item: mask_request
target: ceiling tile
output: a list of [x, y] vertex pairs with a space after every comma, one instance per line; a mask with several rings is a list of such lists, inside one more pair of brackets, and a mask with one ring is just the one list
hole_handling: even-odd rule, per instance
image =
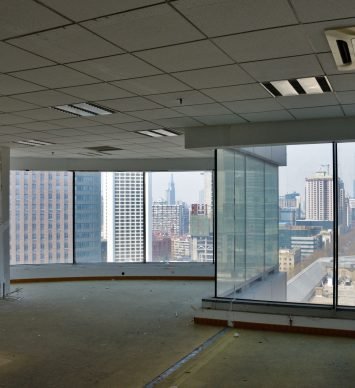
[[0, 72], [8, 72], [41, 67], [46, 66], [53, 64], [53, 62], [30, 53], [16, 47], [14, 47], [6, 43], [0, 42], [0, 59], [1, 57], [0, 66]]
[[0, 97], [0, 111], [3, 112], [11, 112], [22, 111], [37, 108], [37, 106], [29, 103], [17, 100], [13, 98], [7, 97]]
[[[82, 128], [85, 132], [92, 133], [101, 134], [106, 136], [107, 135], [113, 134], [116, 133], [124, 132], [124, 131], [116, 127], [114, 127], [106, 125], [94, 125], [96, 126], [91, 126], [86, 128]], [[118, 124], [121, 125], [125, 125], [123, 124]], [[97, 124], [99, 123], [94, 123]]]
[[209, 36], [216, 36], [268, 28], [285, 25], [297, 24], [298, 22], [293, 13], [291, 8], [286, 0], [256, 0], [252, 1], [238, 0], [182, 0], [172, 3], [178, 9], [198, 27]]
[[43, 121], [40, 122], [38, 121], [34, 122], [31, 122], [27, 123], [17, 124], [15, 125], [19, 128], [22, 128], [34, 131], [42, 131], [59, 128], [59, 126], [51, 122], [47, 122]]
[[213, 104], [206, 104], [187, 106], [181, 107], [177, 107], [174, 109], [188, 116], [196, 116], [211, 115], [230, 114], [230, 111], [221, 105], [216, 103], [211, 103]]
[[339, 71], [336, 66], [334, 59], [331, 53], [319, 53], [321, 54], [317, 54], [317, 56], [324, 71], [326, 75], [341, 74], [346, 74], [350, 72], [343, 71]]
[[121, 53], [122, 50], [87, 30], [77, 25], [71, 25], [56, 29], [35, 34], [15, 39], [10, 40], [9, 43], [32, 52], [33, 53], [44, 57], [59, 63], [64, 63], [112, 55]]
[[294, 120], [293, 116], [285, 110], [281, 110], [283, 111], [275, 111], [261, 112], [249, 113], [241, 114], [242, 117], [251, 122], [262, 122]]
[[344, 111], [346, 116], [355, 116], [355, 104], [350, 104], [348, 105], [343, 105], [342, 107]]
[[202, 41], [155, 49], [145, 51], [137, 53], [136, 55], [163, 70], [169, 72], [188, 70], [200, 68], [209, 67], [232, 63], [232, 60], [210, 42], [206, 40], [207, 41]]
[[155, 129], [160, 128], [160, 126], [156, 124], [150, 122], [144, 121], [137, 121], [139, 122], [126, 123], [118, 124], [114, 125], [121, 129], [123, 129], [127, 131], [133, 131], [144, 130]]
[[327, 77], [329, 82], [330, 82], [332, 89], [337, 92], [342, 91], [355, 91], [355, 74], [354, 74], [344, 73], [346, 74], [338, 75], [331, 75]]
[[73, 68], [100, 79], [104, 81], [109, 81], [132, 78], [157, 74], [161, 72], [152, 66], [137, 58], [129, 54], [120, 55], [97, 59], [74, 63], [67, 65]]
[[68, 17], [76, 21], [79, 21], [125, 11], [132, 9], [150, 5], [159, 2], [158, 0], [100, 0], [99, 2], [96, 0], [75, 0], [74, 2], [71, 0], [42, 0], [43, 3], [46, 4], [55, 10]]
[[92, 117], [91, 120], [105, 124], [113, 124], [131, 122], [137, 121], [137, 119], [136, 118], [131, 116], [124, 113], [117, 112], [109, 115], [99, 116]]
[[154, 95], [147, 98], [167, 107], [171, 107], [189, 105], [211, 103], [214, 101], [210, 98], [197, 91], [186, 91], [182, 92], [178, 92], [163, 94]]
[[241, 66], [260, 82], [268, 81], [289, 79], [303, 77], [323, 75], [323, 71], [315, 55], [307, 55], [305, 56], [301, 56], [268, 60], [246, 63]]
[[54, 90], [47, 90], [43, 91], [29, 93], [21, 94], [14, 96], [16, 99], [24, 101], [46, 107], [51, 106], [61, 105], [74, 103], [83, 101], [79, 99]]
[[287, 27], [277, 28], [234, 35], [214, 39], [215, 43], [238, 62], [247, 62], [275, 58], [309, 54], [314, 53], [308, 42], [307, 38], [300, 25]]
[[275, 99], [283, 106], [288, 109], [294, 108], [313, 107], [323, 106], [336, 105], [340, 104], [333, 93], [325, 93], [323, 94], [303, 95], [293, 96], [279, 97]]
[[45, 68], [29, 70], [13, 73], [13, 75], [17, 77], [28, 81], [32, 81], [44, 86], [51, 88], [59, 88], [69, 86], [73, 86], [98, 82], [95, 79], [79, 72], [60, 65], [56, 66], [46, 67]]
[[75, 87], [65, 88], [61, 89], [61, 91], [68, 94], [79, 98], [85, 101], [93, 101], [98, 100], [120, 98], [133, 96], [133, 94], [127, 91], [107, 83], [98, 83], [96, 84], [86, 85]]
[[5, 95], [10, 95], [20, 93], [30, 92], [44, 89], [44, 87], [42, 86], [36, 85], [30, 82], [24, 81], [8, 75], [2, 74], [0, 74], [0, 94]]
[[222, 105], [227, 107], [231, 110], [236, 113], [241, 113], [260, 112], [276, 110], [281, 110], [281, 106], [277, 103], [276, 99], [270, 98], [266, 99], [250, 100], [243, 101], [227, 102]]
[[79, 128], [93, 126], [94, 126], [98, 125], [94, 122], [90, 120], [80, 117], [72, 117], [70, 118], [60, 119], [53, 121], [55, 124], [61, 127], [68, 128]]
[[234, 86], [217, 88], [207, 89], [202, 89], [201, 91], [216, 100], [221, 102], [226, 101], [246, 100], [250, 99], [267, 98], [273, 98], [267, 90], [259, 84], [255, 83], [254, 84], [250, 84]]
[[160, 75], [126, 80], [113, 82], [113, 84], [128, 90], [134, 93], [141, 95], [147, 95], [180, 91], [191, 89], [190, 87], [177, 80], [169, 75], [164, 74]]
[[326, 20], [346, 18], [353, 17], [355, 16], [355, 5], [354, 1], [350, 0], [314, 0], [310, 1], [306, 0], [291, 0], [294, 9], [297, 15], [301, 22], [305, 23]]
[[84, 26], [110, 41], [129, 51], [133, 51], [168, 45], [201, 39], [205, 37], [202, 34], [171, 7], [167, 4], [162, 4], [153, 6], [90, 21], [83, 23]]
[[148, 120], [159, 119], [169, 118], [174, 117], [178, 117], [182, 116], [182, 114], [171, 109], [165, 108], [160, 108], [162, 109], [157, 109], [138, 111], [130, 112], [131, 115], [139, 118]]
[[29, 118], [35, 120], [45, 121], [48, 120], [73, 117], [71, 114], [59, 111], [59, 110], [48, 108], [39, 108], [41, 109], [36, 109], [32, 110], [24, 111], [19, 114], [18, 115], [22, 117]]
[[3, 113], [4, 114], [0, 114], [0, 125], [5, 125], [10, 124], [8, 125], [22, 123], [28, 122], [33, 120], [29, 119], [31, 118], [26, 118], [18, 115]]
[[162, 126], [173, 129], [175, 128], [179, 128], [195, 126], [201, 126], [201, 123], [200, 123], [194, 119], [189, 117], [178, 117], [176, 118], [155, 119], [154, 122]]
[[341, 104], [354, 104], [355, 102], [355, 91], [345, 91], [343, 92], [337, 92], [336, 94]]
[[233, 114], [229, 114], [227, 115], [204, 116], [199, 116], [194, 118], [196, 119], [207, 125], [222, 125], [240, 123], [245, 122], [245, 120], [238, 116]]
[[0, 39], [4, 39], [16, 36], [27, 34], [46, 29], [52, 28], [69, 23], [69, 21], [61, 16], [36, 2], [31, 0], [1, 0], [0, 5]]
[[110, 100], [96, 101], [99, 105], [123, 112], [130, 111], [161, 108], [159, 107], [161, 106], [157, 104], [142, 97], [132, 97], [128, 98], [114, 99]]
[[296, 109], [290, 109], [289, 112], [297, 119], [305, 119], [324, 118], [339, 117], [343, 117], [344, 115], [342, 110], [340, 106], [327, 106], [325, 107], [306, 108]]

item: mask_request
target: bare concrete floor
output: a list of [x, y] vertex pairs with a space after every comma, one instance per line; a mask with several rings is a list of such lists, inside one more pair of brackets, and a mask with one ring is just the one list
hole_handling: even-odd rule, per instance
[[177, 281], [97, 281], [95, 282], [78, 282], [44, 283], [15, 285], [23, 289], [12, 295], [20, 300], [0, 301], [0, 387], [12, 388], [77, 387], [142, 387], [196, 347], [220, 330], [220, 328], [194, 325], [192, 321], [195, 309], [200, 307], [202, 297], [213, 294], [213, 282], [203, 281], [187, 282]]
[[[326, 337], [307, 335], [228, 329], [228, 331], [213, 344], [195, 358], [186, 363], [178, 370], [156, 387], [203, 388], [228, 387], [262, 388], [351, 388], [355, 386], [355, 340], [350, 338]], [[239, 336], [235, 337], [236, 332]]]

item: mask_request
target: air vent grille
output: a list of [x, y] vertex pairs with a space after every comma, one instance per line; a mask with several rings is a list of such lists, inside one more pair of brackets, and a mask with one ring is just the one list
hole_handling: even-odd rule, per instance
[[355, 70], [355, 52], [354, 48], [355, 42], [355, 27], [348, 27], [344, 28], [326, 30], [325, 33], [326, 37], [333, 55], [337, 68], [341, 71], [348, 71]]

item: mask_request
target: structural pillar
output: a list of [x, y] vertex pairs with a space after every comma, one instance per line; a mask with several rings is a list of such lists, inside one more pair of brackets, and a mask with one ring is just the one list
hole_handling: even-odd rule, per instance
[[3, 297], [10, 291], [10, 256], [9, 233], [9, 194], [10, 162], [10, 151], [8, 148], [0, 147], [0, 296]]

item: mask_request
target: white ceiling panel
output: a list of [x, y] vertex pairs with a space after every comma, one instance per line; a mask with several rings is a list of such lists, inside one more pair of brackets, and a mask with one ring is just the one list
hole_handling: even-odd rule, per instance
[[46, 90], [44, 91], [35, 92], [15, 95], [14, 98], [41, 106], [45, 107], [52, 106], [68, 104], [79, 102], [83, 101], [79, 99], [54, 90]]
[[193, 87], [198, 89], [201, 88], [208, 88], [231, 85], [236, 85], [241, 84], [250, 83], [255, 80], [251, 77], [242, 69], [237, 65], [228, 65], [226, 66], [222, 66], [175, 73], [174, 76]]
[[131, 92], [142, 95], [147, 95], [180, 91], [191, 89], [190, 87], [177, 80], [171, 76], [166, 74], [162, 74], [164, 75], [159, 75], [147, 77], [125, 80], [113, 82], [113, 84], [128, 90]]
[[355, 17], [355, 2], [351, 0], [311, 0], [313, 1], [305, 0], [291, 0], [294, 9], [297, 15], [301, 22], [305, 23], [326, 20], [339, 19], [344, 18]]
[[157, 74], [162, 72], [152, 66], [137, 58], [129, 54], [120, 55], [97, 59], [74, 63], [67, 65], [73, 68], [100, 79], [104, 81], [109, 81], [132, 78]]
[[215, 115], [230, 114], [230, 111], [220, 104], [214, 103], [210, 104], [205, 104], [179, 107], [173, 108], [176, 110], [188, 116], [196, 116], [211, 115]]
[[298, 22], [291, 8], [286, 0], [255, 0], [251, 1], [239, 0], [180, 0], [172, 4], [179, 10], [206, 34], [209, 36], [216, 36], [268, 28], [285, 25], [297, 24]]
[[261, 112], [249, 113], [241, 114], [241, 116], [245, 119], [250, 122], [265, 122], [294, 120], [294, 118], [291, 114], [284, 110], [280, 111], [275, 111]]
[[309, 54], [313, 53], [313, 51], [301, 26], [292, 26], [288, 27], [278, 28], [267, 30], [257, 31], [213, 39], [215, 43], [238, 62], [249, 62], [259, 60]]
[[39, 106], [22, 101], [20, 101], [10, 97], [0, 97], [0, 112], [13, 112], [26, 110], [33, 109], [37, 108]]
[[28, 122], [33, 121], [29, 118], [26, 118], [19, 115], [10, 114], [6, 113], [2, 113], [1, 115], [0, 113], [0, 125], [8, 125]]
[[230, 114], [226, 115], [206, 116], [199, 116], [194, 118], [206, 125], [220, 125], [235, 124], [245, 122], [245, 120], [238, 116], [233, 114]]
[[343, 74], [353, 73], [353, 71], [348, 72], [346, 71], [341, 71], [337, 69], [334, 59], [331, 53], [319, 53], [321, 54], [317, 54], [317, 56], [322, 67], [326, 75]]
[[337, 96], [341, 104], [354, 104], [355, 102], [355, 91], [343, 91], [345, 92], [340, 92], [336, 93]]
[[48, 108], [39, 108], [41, 109], [36, 109], [32, 110], [24, 111], [18, 114], [18, 116], [19, 116], [35, 120], [43, 121], [59, 119], [73, 117], [71, 114], [59, 111], [59, 110]]
[[134, 51], [175, 44], [205, 38], [202, 34], [171, 7], [167, 4], [161, 4], [159, 5], [119, 14], [90, 21], [83, 23], [84, 26], [110, 41], [129, 51]]
[[143, 97], [132, 97], [128, 98], [115, 99], [109, 100], [97, 101], [98, 104], [105, 107], [124, 112], [139, 110], [152, 109], [160, 108], [161, 106], [152, 101], [150, 101]]
[[34, 82], [49, 88], [57, 88], [87, 84], [99, 82], [93, 78], [74, 70], [60, 65], [55, 66], [47, 67], [44, 68], [22, 71], [11, 74], [21, 79]]
[[332, 89], [337, 92], [340, 91], [355, 91], [355, 74], [353, 73], [344, 73], [346, 74], [338, 75], [332, 75], [327, 77], [329, 82], [330, 82]]
[[255, 84], [250, 84], [234, 86], [225, 87], [208, 89], [202, 89], [201, 91], [216, 100], [221, 102], [226, 101], [246, 100], [250, 99], [267, 98], [272, 98], [272, 96], [268, 93], [264, 87], [257, 83], [253, 83]]
[[107, 124], [113, 124], [131, 122], [137, 121], [137, 119], [136, 118], [131, 116], [124, 113], [117, 112], [109, 115], [99, 116], [95, 116], [90, 119], [92, 120], [100, 123]]
[[135, 122], [129, 123], [116, 124], [115, 126], [121, 129], [128, 131], [134, 131], [145, 130], [156, 129], [160, 128], [160, 126], [156, 124], [150, 122], [144, 121], [139, 121]]
[[20, 93], [30, 92], [44, 89], [44, 87], [22, 80], [19, 79], [8, 75], [2, 74], [0, 74], [0, 95], [10, 95]]
[[123, 132], [125, 131], [121, 130], [118, 128], [106, 125], [94, 125], [96, 126], [92, 126], [80, 129], [82, 130], [89, 133], [97, 134], [101, 134], [107, 136], [108, 136], [111, 134]]
[[323, 75], [323, 71], [315, 55], [308, 55], [304, 56], [301, 56], [268, 60], [246, 63], [241, 66], [259, 81], [268, 81], [289, 79], [303, 77]]
[[194, 119], [189, 117], [179, 117], [175, 118], [157, 119], [153, 121], [161, 126], [173, 129], [178, 127], [181, 132], [181, 128], [195, 126], [199, 126], [202, 124], [201, 123]]
[[38, 2], [30, 0], [1, 0], [0, 5], [0, 39], [3, 39], [21, 35], [52, 28], [69, 23], [69, 21], [56, 13], [41, 5]]
[[141, 119], [150, 120], [157, 119], [161, 119], [175, 117], [179, 117], [183, 116], [183, 114], [167, 108], [162, 108], [160, 109], [154, 109], [150, 110], [138, 111], [130, 112], [131, 115]]
[[96, 0], [75, 0], [74, 2], [71, 0], [43, 0], [42, 2], [57, 11], [71, 19], [78, 21], [89, 19], [120, 12], [126, 11], [132, 9], [150, 5], [159, 2], [158, 0], [100, 0], [99, 2]]
[[340, 106], [328, 106], [326, 107], [305, 108], [297, 109], [290, 109], [289, 112], [297, 119], [305, 119], [324, 118], [339, 117], [343, 117], [344, 115], [342, 110]]
[[197, 91], [185, 91], [183, 92], [177, 92], [165, 94], [161, 94], [150, 96], [147, 98], [167, 107], [172, 107], [189, 105], [211, 103], [214, 101], [212, 99]]
[[11, 126], [0, 126], [0, 134], [2, 135], [6, 134], [8, 135], [12, 135], [17, 134], [15, 135], [31, 132], [29, 130], [22, 128]]
[[77, 25], [72, 25], [30, 35], [15, 39], [10, 40], [9, 43], [59, 63], [64, 63], [112, 55], [121, 53], [122, 50], [87, 30]]
[[60, 128], [61, 127], [51, 122], [47, 122], [43, 121], [40, 122], [38, 121], [34, 122], [32, 122], [20, 124], [16, 124], [16, 127], [21, 128], [27, 129], [33, 131], [44, 131], [52, 129]]
[[93, 126], [94, 126], [98, 125], [94, 122], [90, 120], [80, 117], [72, 117], [70, 118], [60, 119], [53, 121], [55, 124], [61, 127], [68, 128], [79, 128]]
[[243, 113], [257, 112], [272, 111], [281, 110], [281, 107], [276, 100], [277, 99], [269, 98], [268, 99], [248, 100], [244, 101], [226, 102], [223, 104], [227, 107], [232, 111], [238, 114]]
[[68, 94], [79, 98], [83, 101], [91, 101], [107, 99], [121, 98], [133, 96], [133, 94], [127, 91], [113, 85], [105, 83], [98, 83], [96, 84], [86, 85], [75, 87], [65, 88], [61, 89], [61, 91]]
[[342, 107], [344, 111], [346, 116], [355, 116], [355, 104], [350, 104], [348, 105], [343, 105]]
[[53, 62], [30, 53], [23, 50], [19, 48], [15, 47], [3, 42], [0, 42], [0, 72], [8, 72], [41, 67], [46, 66], [53, 64]]
[[335, 105], [339, 105], [339, 103], [334, 94], [335, 93], [326, 93], [318, 95], [314, 94], [310, 95], [304, 95], [290, 96], [280, 97], [276, 98], [280, 105], [281, 105], [288, 109], [294, 108], [313, 107], [326, 106]]
[[207, 41], [202, 41], [155, 49], [145, 51], [137, 53], [136, 55], [154, 65], [155, 66], [168, 72], [180, 71], [228, 64], [232, 63], [232, 60], [210, 42], [206, 40]]

